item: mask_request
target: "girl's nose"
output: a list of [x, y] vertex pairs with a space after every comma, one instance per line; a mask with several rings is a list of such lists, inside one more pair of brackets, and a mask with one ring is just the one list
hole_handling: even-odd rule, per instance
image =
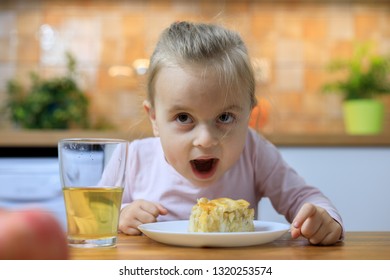
[[194, 146], [199, 147], [205, 148], [209, 148], [218, 144], [219, 140], [218, 133], [215, 129], [206, 125], [200, 125], [196, 131], [196, 134], [193, 142]]

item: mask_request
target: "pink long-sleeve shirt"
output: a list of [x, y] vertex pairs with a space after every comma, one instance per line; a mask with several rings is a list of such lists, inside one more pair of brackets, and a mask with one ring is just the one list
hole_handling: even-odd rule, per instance
[[159, 137], [136, 140], [130, 143], [125, 179], [125, 187], [123, 199], [123, 205], [135, 200], [142, 199], [159, 203], [168, 209], [168, 215], [158, 216], [158, 221], [177, 220], [185, 220], [189, 219], [192, 206], [196, 203], [198, 198], [205, 197], [210, 199], [222, 197], [228, 197], [234, 199], [246, 199], [257, 212], [258, 203], [262, 197], [268, 197], [276, 211], [285, 216], [290, 223], [305, 202], [310, 202], [326, 209], [331, 216], [342, 225], [342, 220], [337, 210], [328, 198], [315, 187], [307, 185], [303, 179], [282, 158], [276, 147], [253, 130], [249, 129], [244, 149], [238, 161], [215, 183], [207, 187], [197, 187], [181, 175], [171, 166], [166, 162]]

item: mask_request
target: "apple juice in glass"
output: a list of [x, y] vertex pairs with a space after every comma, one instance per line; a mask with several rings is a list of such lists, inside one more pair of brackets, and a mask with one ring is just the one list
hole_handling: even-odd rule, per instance
[[58, 146], [60, 173], [66, 211], [67, 221], [67, 233], [69, 245], [75, 247], [100, 247], [115, 246], [117, 237], [119, 216], [121, 205], [123, 190], [123, 182], [126, 163], [128, 142], [120, 139], [115, 139], [85, 138], [83, 139], [63, 139], [59, 141]]

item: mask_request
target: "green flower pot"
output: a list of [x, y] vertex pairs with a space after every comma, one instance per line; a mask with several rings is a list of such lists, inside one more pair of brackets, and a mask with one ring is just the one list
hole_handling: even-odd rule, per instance
[[383, 130], [384, 118], [384, 105], [381, 101], [372, 99], [361, 99], [357, 100], [348, 100], [343, 103], [344, 117], [345, 127], [347, 134], [360, 135], [380, 134]]

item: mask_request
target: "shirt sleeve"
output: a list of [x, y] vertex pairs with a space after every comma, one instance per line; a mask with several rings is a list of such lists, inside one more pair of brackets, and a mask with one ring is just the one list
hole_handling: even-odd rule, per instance
[[327, 197], [316, 187], [308, 185], [302, 177], [290, 166], [285, 162], [277, 148], [272, 144], [261, 136], [253, 138], [253, 140], [257, 152], [254, 153], [255, 177], [257, 188], [260, 197], [268, 197], [277, 212], [285, 216], [287, 220], [291, 223], [303, 204], [310, 203], [321, 207], [325, 209], [333, 219], [337, 221], [343, 228], [343, 232], [342, 236], [344, 236], [344, 229], [342, 219], [337, 209]]

